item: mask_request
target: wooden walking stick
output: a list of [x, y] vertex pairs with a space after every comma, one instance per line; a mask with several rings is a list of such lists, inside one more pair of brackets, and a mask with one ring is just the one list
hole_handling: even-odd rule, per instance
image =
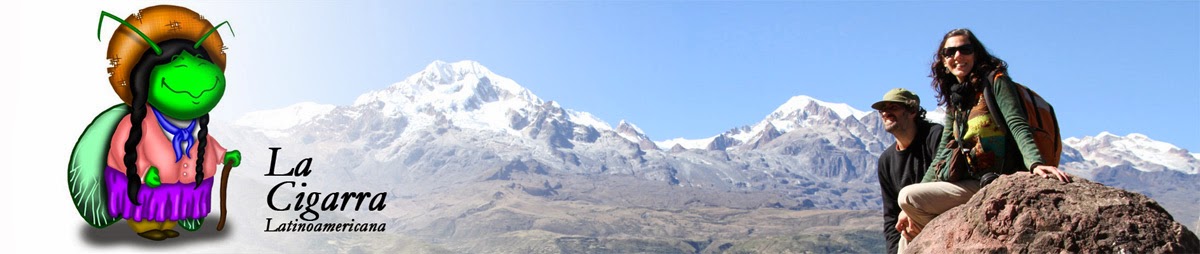
[[224, 227], [227, 215], [226, 202], [227, 184], [229, 175], [233, 166], [226, 162], [222, 171], [221, 179], [220, 198], [220, 215], [218, 223], [216, 228], [218, 231], [222, 231]]

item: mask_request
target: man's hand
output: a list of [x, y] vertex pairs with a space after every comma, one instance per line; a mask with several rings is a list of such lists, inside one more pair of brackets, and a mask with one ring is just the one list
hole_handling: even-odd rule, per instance
[[231, 166], [232, 167], [237, 167], [240, 165], [241, 157], [240, 152], [237, 150], [232, 150], [234, 151], [229, 151], [225, 154], [224, 163]]
[[916, 223], [912, 223], [911, 221], [903, 211], [899, 215], [896, 227], [896, 230], [899, 231], [906, 241], [910, 241], [916, 236], [920, 233], [921, 229]]

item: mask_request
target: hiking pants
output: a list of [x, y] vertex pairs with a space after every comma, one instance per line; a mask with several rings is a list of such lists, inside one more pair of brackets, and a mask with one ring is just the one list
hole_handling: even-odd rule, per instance
[[[904, 187], [899, 193], [897, 200], [903, 212], [908, 216], [910, 223], [915, 223], [918, 227], [923, 229], [933, 218], [952, 208], [965, 203], [980, 189], [978, 181], [971, 179], [954, 182], [932, 182], [915, 184]], [[902, 235], [900, 241], [898, 251], [904, 253], [908, 242]]]

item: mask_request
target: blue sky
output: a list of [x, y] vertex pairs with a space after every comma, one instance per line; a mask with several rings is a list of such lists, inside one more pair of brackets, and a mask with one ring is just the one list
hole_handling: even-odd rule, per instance
[[[846, 103], [864, 111], [888, 89], [903, 86], [920, 93], [928, 110], [936, 107], [927, 75], [940, 36], [952, 28], [971, 27], [993, 54], [1009, 62], [1013, 79], [1036, 90], [1056, 106], [1065, 136], [1081, 137], [1107, 131], [1120, 135], [1137, 132], [1200, 153], [1200, 120], [1187, 115], [1200, 109], [1200, 2], [967, 2], [815, 1], [789, 2], [668, 2], [321, 2], [179, 3], [215, 20], [229, 20], [238, 36], [225, 38], [229, 56], [227, 97], [213, 114], [219, 119], [234, 119], [245, 112], [283, 107], [303, 100], [347, 106], [357, 95], [398, 82], [435, 60], [476, 60], [498, 74], [512, 78], [544, 99], [557, 101], [566, 108], [589, 112], [613, 124], [622, 119], [635, 123], [656, 140], [708, 137], [738, 126], [755, 123], [794, 95], [808, 95], [825, 101]], [[111, 93], [102, 79], [106, 41], [96, 42], [94, 24], [99, 9], [125, 16], [154, 2], [92, 3], [64, 7], [56, 21], [85, 32], [54, 33], [44, 40], [97, 58], [94, 77], [97, 93]]]

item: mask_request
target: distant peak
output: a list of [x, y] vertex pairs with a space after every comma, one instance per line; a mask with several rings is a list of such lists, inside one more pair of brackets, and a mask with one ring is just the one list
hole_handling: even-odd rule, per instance
[[[821, 103], [822, 101], [816, 99], [806, 95], [798, 95], [792, 97], [786, 102], [777, 109], [777, 111], [793, 108], [801, 108], [813, 102]], [[786, 107], [790, 105], [792, 107]]]
[[491, 71], [478, 62], [471, 60], [466, 60], [450, 63], [441, 60], [437, 60], [427, 65], [425, 69], [416, 75], [416, 76], [439, 83], [450, 83], [464, 76], [471, 74], [475, 74], [479, 76], [487, 76], [493, 73]]
[[1067, 142], [1071, 144], [1096, 143], [1096, 142], [1105, 143], [1128, 139], [1128, 137], [1122, 137], [1107, 131], [1103, 131], [1094, 136], [1085, 136], [1081, 138], [1070, 137], [1063, 141]]
[[844, 103], [833, 103], [822, 101], [806, 95], [798, 95], [792, 97], [786, 102], [777, 108], [772, 114], [785, 114], [801, 110], [814, 103], [821, 107], [827, 108], [837, 114], [839, 118], [843, 119], [849, 117], [859, 119], [869, 114], [871, 112], [859, 110]]
[[[372, 105], [389, 116], [404, 115], [410, 117], [425, 115], [445, 115], [452, 118], [460, 118], [451, 120], [464, 126], [471, 125], [494, 129], [504, 129], [495, 126], [507, 126], [508, 118], [490, 116], [505, 116], [510, 111], [520, 116], [535, 108], [544, 107], [557, 108], [557, 103], [545, 102], [528, 90], [510, 79], [492, 72], [478, 62], [467, 60], [450, 63], [438, 60], [429, 64], [422, 70], [384, 89], [369, 92], [359, 96], [354, 102], [354, 106]], [[430, 120], [431, 124], [437, 120]]]
[[644, 134], [643, 130], [638, 127], [635, 125], [626, 121], [626, 120], [622, 119], [618, 124], [617, 130], [622, 131], [632, 131], [635, 133]]
[[804, 95], [792, 96], [788, 101], [776, 108], [773, 112], [773, 114], [778, 113], [784, 113], [784, 114], [797, 111], [802, 109], [811, 103], [818, 100], [808, 96]]
[[1200, 169], [1200, 163], [1194, 154], [1190, 154], [1187, 150], [1166, 142], [1155, 140], [1141, 133], [1131, 133], [1124, 136], [1119, 136], [1104, 130], [1094, 137], [1070, 138], [1064, 140], [1064, 144], [1080, 151], [1084, 160], [1092, 161], [1105, 166], [1114, 166], [1123, 163], [1130, 163], [1136, 168], [1143, 171], [1155, 171], [1157, 167], [1174, 170], [1190, 174], [1196, 174]]

